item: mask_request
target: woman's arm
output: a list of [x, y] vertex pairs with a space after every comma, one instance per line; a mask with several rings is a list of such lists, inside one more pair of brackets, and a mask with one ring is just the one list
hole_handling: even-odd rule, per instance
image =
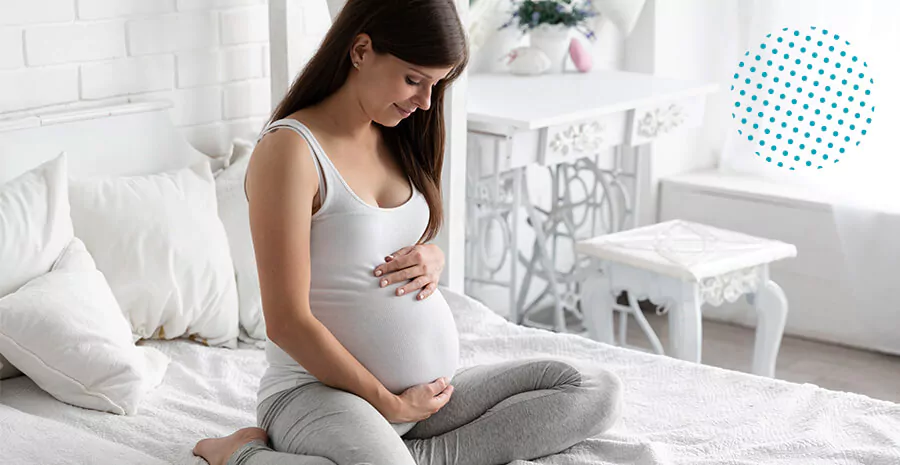
[[310, 232], [313, 200], [319, 185], [317, 172], [308, 145], [299, 135], [287, 130], [279, 130], [264, 137], [257, 146], [249, 164], [246, 184], [249, 201], [251, 231], [258, 269], [263, 309], [269, 339], [293, 358], [324, 384], [353, 393], [365, 399], [384, 415], [398, 404], [399, 400], [346, 349], [322, 323], [312, 315], [309, 304], [310, 270]]

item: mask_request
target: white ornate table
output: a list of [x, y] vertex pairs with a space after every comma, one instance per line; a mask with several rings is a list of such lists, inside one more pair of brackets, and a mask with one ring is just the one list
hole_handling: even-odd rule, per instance
[[[466, 293], [477, 297], [472, 284], [508, 287], [509, 320], [561, 332], [567, 331], [566, 312], [581, 321], [581, 284], [593, 269], [588, 261], [576, 259], [571, 266], [562, 265], [559, 256], [577, 257], [574, 240], [636, 226], [642, 191], [649, 191], [648, 158], [644, 152], [649, 142], [668, 133], [702, 125], [706, 96], [717, 89], [716, 85], [661, 78], [646, 74], [606, 70], [587, 73], [552, 74], [526, 77], [506, 74], [479, 74], [469, 75], [466, 245]], [[538, 193], [528, 187], [527, 168], [544, 170], [549, 177], [550, 208], [539, 208], [533, 200]], [[554, 324], [549, 326], [526, 319], [527, 314], [548, 301], [553, 308]], [[519, 247], [520, 213], [524, 213], [536, 240], [528, 247]], [[501, 254], [492, 261], [488, 237], [499, 236]], [[544, 285], [541, 294], [527, 302], [528, 291], [535, 280]], [[519, 266], [525, 268], [519, 285]]]
[[[758, 316], [752, 367], [752, 373], [772, 377], [788, 311], [788, 302], [782, 290], [769, 276], [769, 262], [797, 256], [795, 245], [680, 220], [674, 220], [581, 241], [576, 246], [578, 251], [599, 261], [599, 270], [587, 280], [583, 306], [589, 337], [602, 342], [613, 343], [613, 309], [626, 312], [620, 320], [619, 344], [625, 345], [625, 323], [628, 315], [634, 316], [659, 354], [664, 353], [662, 346], [637, 305], [639, 299], [648, 299], [668, 312], [670, 337], [670, 354], [677, 358], [699, 363], [701, 359], [701, 307], [704, 302], [718, 307], [725, 301], [734, 302], [743, 295], [754, 305]], [[619, 306], [613, 299], [622, 291], [627, 291], [629, 306]]]

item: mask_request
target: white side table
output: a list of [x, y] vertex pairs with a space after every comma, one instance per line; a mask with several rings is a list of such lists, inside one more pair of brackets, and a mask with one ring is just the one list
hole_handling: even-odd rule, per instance
[[[579, 303], [582, 280], [591, 270], [588, 263], [569, 263], [576, 240], [636, 226], [643, 197], [650, 195], [650, 143], [666, 135], [703, 125], [707, 95], [717, 90], [717, 84], [659, 77], [643, 73], [599, 69], [586, 73], [562, 73], [528, 76], [494, 73], [469, 75], [467, 87], [467, 196], [465, 293], [476, 297], [485, 287], [506, 289], [510, 321], [567, 333], [567, 314], [582, 319]], [[547, 307], [552, 307], [554, 323], [550, 326], [528, 319], [528, 314]], [[520, 247], [520, 214], [534, 233], [533, 243]], [[529, 185], [528, 169], [546, 174], [547, 185], [537, 189]], [[549, 195], [549, 208], [536, 200], [541, 192]], [[540, 289], [536, 296], [531, 294], [532, 287]]]
[[[581, 241], [576, 246], [577, 251], [598, 260], [599, 272], [593, 274], [585, 283], [583, 307], [585, 323], [590, 337], [601, 342], [614, 343], [613, 328], [613, 310], [620, 310], [635, 317], [658, 353], [664, 353], [661, 345], [638, 307], [637, 299], [648, 299], [668, 310], [670, 334], [670, 356], [699, 363], [701, 359], [701, 305], [707, 303], [717, 306], [726, 301], [733, 302], [745, 295], [758, 313], [752, 370], [756, 374], [772, 377], [788, 311], [788, 303], [783, 291], [769, 276], [769, 262], [797, 256], [794, 245], [680, 220], [665, 222]], [[615, 297], [622, 291], [628, 291], [629, 306], [623, 307], [615, 304]], [[620, 327], [620, 342], [624, 342], [624, 322]]]

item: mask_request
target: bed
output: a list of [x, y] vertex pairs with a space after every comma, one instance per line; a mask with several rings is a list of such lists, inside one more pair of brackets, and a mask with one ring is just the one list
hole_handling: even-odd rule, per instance
[[[460, 330], [462, 366], [468, 366], [525, 357], [553, 356], [583, 367], [598, 363], [618, 373], [626, 388], [623, 417], [611, 431], [580, 443], [561, 453], [529, 461], [517, 461], [513, 464], [628, 464], [649, 465], [678, 464], [900, 464], [900, 405], [853, 394], [829, 391], [812, 385], [789, 383], [605, 345], [581, 337], [513, 325], [472, 299], [443, 288]], [[149, 341], [172, 358], [165, 381], [145, 403], [139, 416], [125, 417], [77, 408], [58, 402], [23, 376], [4, 382], [0, 399], [0, 449], [5, 463], [61, 464], [66, 463], [205, 464], [190, 453], [195, 441], [203, 437], [229, 434], [237, 428], [255, 424], [256, 385], [265, 368], [264, 352], [246, 343], [236, 350], [206, 347], [190, 341]]]
[[[817, 464], [900, 464], [900, 405], [851, 394], [774, 380], [605, 345], [582, 337], [513, 325], [477, 301], [443, 287], [460, 331], [461, 367], [521, 358], [550, 356], [566, 360], [579, 367], [604, 366], [621, 376], [625, 389], [623, 417], [610, 431], [582, 442], [561, 453], [515, 464], [767, 464], [790, 463]], [[239, 428], [255, 424], [256, 387], [265, 367], [264, 352], [254, 344], [240, 344], [237, 349], [213, 348], [188, 340], [152, 340], [138, 342], [158, 349], [172, 358], [163, 381], [144, 401], [137, 415], [124, 416], [83, 409], [57, 401], [24, 376], [0, 383], [0, 462], [13, 464], [204, 463], [190, 453], [197, 439], [225, 435]], [[147, 102], [95, 108], [81, 108], [0, 123], [0, 183], [67, 150], [68, 156], [71, 177], [150, 173], [184, 166], [204, 157], [186, 143], [169, 121], [165, 102]]]

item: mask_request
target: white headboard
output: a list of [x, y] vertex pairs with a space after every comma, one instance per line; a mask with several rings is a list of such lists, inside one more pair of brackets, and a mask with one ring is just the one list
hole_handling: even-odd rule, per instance
[[164, 100], [53, 112], [11, 120], [0, 120], [0, 184], [66, 151], [70, 176], [75, 178], [114, 175], [146, 174], [184, 167], [208, 158], [189, 144], [172, 124], [166, 110], [172, 105]]

